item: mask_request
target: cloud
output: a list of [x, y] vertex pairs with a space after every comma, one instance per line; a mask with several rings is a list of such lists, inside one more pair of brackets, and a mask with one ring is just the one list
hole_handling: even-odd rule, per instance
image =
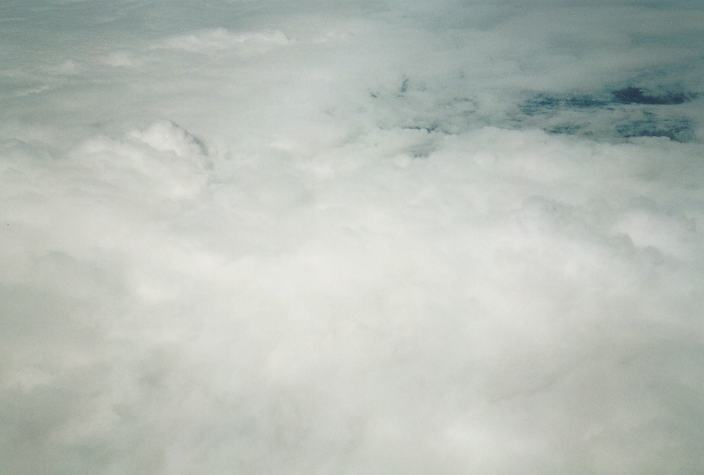
[[[7, 5], [10, 26], [1, 33], [5, 61], [0, 72], [0, 367], [0, 471], [11, 473], [512, 473], [697, 473], [702, 471], [702, 334], [699, 316], [704, 286], [704, 166], [701, 160], [701, 8], [692, 2], [621, 2], [607, 7], [590, 2], [480, 3], [349, 2], [335, 5], [211, 1], [196, 8], [186, 2], [32, 2]], [[66, 35], [57, 43], [30, 20], [41, 18]]]
[[261, 31], [238, 33], [229, 31], [223, 28], [217, 28], [208, 30], [196, 32], [190, 34], [171, 37], [158, 44], [155, 48], [175, 49], [198, 53], [210, 53], [229, 50], [234, 50], [241, 54], [252, 54], [263, 53], [273, 48], [287, 45], [290, 40], [280, 31], [269, 32]]

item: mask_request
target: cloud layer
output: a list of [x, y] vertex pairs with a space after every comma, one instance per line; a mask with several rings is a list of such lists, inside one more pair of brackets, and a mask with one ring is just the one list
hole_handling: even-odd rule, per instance
[[212, 473], [357, 474], [562, 473], [693, 474], [704, 471], [703, 339], [704, 263], [703, 63], [704, 9], [696, 2], [435, 2], [358, 1], [341, 3], [264, 1], [36, 1], [3, 4], [0, 46], [0, 473]]

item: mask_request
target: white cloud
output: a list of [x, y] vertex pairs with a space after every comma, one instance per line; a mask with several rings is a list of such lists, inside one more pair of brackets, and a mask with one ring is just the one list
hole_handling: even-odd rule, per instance
[[199, 53], [210, 53], [229, 50], [234, 50], [238, 53], [249, 55], [263, 53], [271, 49], [287, 45], [290, 40], [280, 31], [233, 32], [223, 28], [216, 28], [208, 30], [195, 32], [189, 34], [176, 36], [167, 39], [155, 46], [157, 48], [175, 49]]
[[[624, 2], [609, 7], [573, 2], [432, 5], [368, 2], [332, 5], [207, 1], [197, 8], [187, 3], [36, 2], [6, 7], [26, 30], [24, 43], [16, 28], [0, 33], [7, 60], [0, 68], [0, 406], [0, 473], [442, 473], [699, 473], [702, 469], [702, 327], [698, 311], [704, 296], [704, 193], [699, 96], [682, 104], [618, 103], [611, 92], [626, 86], [701, 94], [701, 59], [691, 59], [701, 36], [699, 5]], [[30, 22], [39, 6], [57, 29], [71, 27], [57, 45]], [[55, 69], [68, 61], [78, 66], [69, 75]]]

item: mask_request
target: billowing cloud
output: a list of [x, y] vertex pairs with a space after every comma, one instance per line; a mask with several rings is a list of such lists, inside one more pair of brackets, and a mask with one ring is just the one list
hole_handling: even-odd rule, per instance
[[0, 366], [0, 473], [27, 473], [477, 474], [702, 473], [704, 336], [700, 310], [704, 297], [704, 197], [702, 57], [704, 10], [697, 2], [454, 2], [359, 1], [338, 3], [265, 1], [36, 1], [5, 4], [0, 39]]

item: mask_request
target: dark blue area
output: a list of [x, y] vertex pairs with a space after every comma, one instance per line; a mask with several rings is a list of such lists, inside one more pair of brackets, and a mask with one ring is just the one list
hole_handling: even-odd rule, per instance
[[407, 130], [416, 130], [423, 131], [428, 133], [432, 133], [439, 130], [440, 127], [438, 123], [430, 123], [432, 124], [424, 125], [409, 125], [403, 126], [400, 128]]
[[642, 89], [637, 87], [630, 86], [625, 88], [613, 91], [612, 94], [615, 102], [622, 104], [664, 105], [676, 105], [686, 103], [693, 99], [695, 95], [690, 93], [674, 92], [669, 92], [661, 95], [649, 94]]
[[668, 120], [659, 120], [653, 117], [622, 123], [616, 126], [616, 131], [618, 135], [625, 138], [644, 137], [666, 137], [674, 141], [681, 142], [689, 142], [694, 140], [694, 130], [691, 121], [685, 118], [681, 118]]
[[551, 113], [563, 109], [587, 109], [611, 107], [618, 105], [677, 105], [686, 103], [696, 98], [696, 94], [685, 92], [668, 92], [661, 94], [652, 94], [639, 87], [630, 86], [615, 90], [605, 94], [552, 95], [541, 93], [537, 94], [523, 103], [520, 108], [526, 115], [533, 115]]
[[583, 126], [577, 124], [569, 123], [567, 124], [560, 124], [546, 129], [547, 132], [553, 134], [557, 134], [574, 135], [579, 133], [583, 131]]
[[[521, 112], [526, 116], [535, 118], [550, 121], [542, 127], [549, 133], [588, 136], [616, 136], [624, 138], [643, 137], [666, 137], [677, 142], [689, 142], [695, 140], [694, 127], [690, 119], [683, 116], [673, 117], [673, 108], [661, 109], [656, 106], [677, 106], [688, 102], [698, 97], [695, 93], [670, 90], [662, 93], [655, 93], [636, 86], [630, 86], [619, 89], [588, 94], [558, 94], [538, 93], [529, 98], [520, 105]], [[558, 121], [562, 117], [566, 118], [565, 122]], [[630, 116], [638, 118], [625, 118]]]
[[560, 96], [543, 94], [539, 94], [528, 100], [521, 106], [521, 110], [528, 115], [534, 115], [554, 112], [561, 109], [581, 109], [598, 108], [607, 106], [608, 102], [602, 99], [588, 95], [570, 95]]

